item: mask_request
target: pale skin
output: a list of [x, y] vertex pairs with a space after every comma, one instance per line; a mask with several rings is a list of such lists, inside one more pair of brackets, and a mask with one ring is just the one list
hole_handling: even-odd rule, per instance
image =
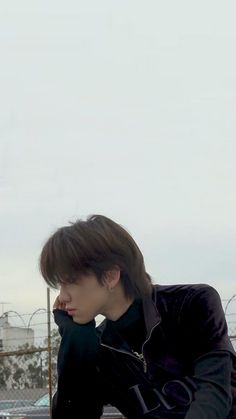
[[118, 267], [115, 267], [104, 274], [103, 284], [99, 283], [96, 277], [93, 273], [86, 275], [79, 275], [77, 280], [72, 283], [62, 283], [60, 287], [60, 292], [55, 301], [52, 309], [58, 309], [65, 310], [73, 319], [76, 323], [85, 324], [91, 321], [99, 314], [100, 314], [109, 319], [115, 321], [124, 314], [132, 303], [134, 299], [129, 299], [125, 296], [120, 279], [120, 271]]

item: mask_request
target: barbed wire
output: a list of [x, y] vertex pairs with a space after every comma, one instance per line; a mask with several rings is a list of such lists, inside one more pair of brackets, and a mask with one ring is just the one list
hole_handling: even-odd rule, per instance
[[[18, 315], [16, 314], [8, 314], [10, 311], [9, 312], [7, 311], [3, 313], [2, 314], [0, 317], [1, 318], [5, 316], [7, 314], [9, 318], [18, 317]], [[29, 316], [33, 314], [33, 312], [28, 312], [30, 313], [26, 313], [20, 314], [19, 312], [20, 316], [24, 317], [22, 316]], [[42, 313], [37, 313], [40, 314], [44, 314]], [[45, 312], [46, 314], [46, 311]]]
[[[20, 325], [10, 324], [10, 327], [20, 327], [20, 329], [28, 330], [29, 329], [39, 329], [40, 325], [42, 331], [48, 327], [48, 313], [50, 312], [52, 319], [52, 330], [57, 329], [57, 325], [54, 329], [55, 324], [52, 310], [49, 311], [45, 308], [40, 308], [32, 312], [28, 312], [21, 314], [11, 310], [5, 312], [0, 316], [0, 320], [6, 318], [10, 321], [16, 319], [22, 319], [26, 322], [27, 320], [31, 321], [32, 318], [38, 316], [45, 316], [45, 321], [35, 321], [31, 323], [26, 326]], [[225, 313], [226, 320], [228, 324], [236, 324], [236, 316], [234, 320], [231, 318], [236, 315], [235, 311]], [[226, 303], [230, 303], [227, 308], [230, 309], [230, 304], [236, 301], [236, 295], [234, 295], [228, 299], [223, 298], [221, 301]], [[96, 320], [97, 327], [103, 320]], [[3, 326], [3, 324], [0, 325], [0, 331]], [[46, 335], [41, 337], [46, 339]], [[24, 340], [24, 338], [21, 339]], [[37, 338], [38, 340], [38, 335]], [[17, 338], [20, 339], [22, 338]]]
[[[31, 316], [32, 314], [37, 315], [41, 315], [49, 313], [47, 312], [49, 311], [45, 308], [39, 308], [32, 312], [23, 313], [19, 313], [15, 312], [15, 314], [11, 313], [10, 315], [9, 313], [14, 310], [11, 310], [7, 311], [1, 314], [0, 317], [1, 319], [6, 314], [8, 314], [8, 317], [9, 318], [19, 317], [19, 315], [22, 317], [27, 316]], [[227, 302], [232, 301], [230, 302], [236, 301], [236, 297], [232, 298], [233, 299], [229, 298], [227, 299], [225, 298], [221, 299], [222, 302]], [[43, 310], [43, 312], [36, 312], [39, 310]], [[53, 314], [52, 311], [53, 310], [49, 310], [50, 313]]]
[[[231, 299], [229, 298], [227, 299], [221, 299], [222, 302], [227, 302]], [[231, 302], [232, 301], [236, 300], [236, 296], [235, 298], [232, 298]]]
[[53, 316], [53, 312], [51, 310], [49, 311], [45, 309], [42, 310], [46, 310], [43, 312], [34, 312], [19, 314], [21, 313], [15, 314], [7, 314], [11, 312], [9, 311], [5, 312], [0, 316], [0, 320], [2, 318], [6, 318], [6, 317], [10, 319], [10, 318], [14, 318], [23, 317], [27, 316], [28, 317], [32, 315], [45, 315], [49, 313]]

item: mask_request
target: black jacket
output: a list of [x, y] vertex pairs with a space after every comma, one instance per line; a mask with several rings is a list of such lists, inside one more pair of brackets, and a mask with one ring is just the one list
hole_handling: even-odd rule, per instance
[[227, 333], [227, 326], [218, 293], [212, 287], [205, 285], [189, 285], [153, 286], [152, 295], [145, 297], [142, 302], [147, 335], [140, 354], [134, 354], [124, 341], [109, 330], [109, 323], [105, 320], [96, 330], [93, 322], [81, 326], [73, 322], [69, 316], [59, 310], [55, 310], [55, 319], [60, 328], [62, 339], [58, 360], [58, 384], [57, 405], [53, 414], [53, 419], [69, 418], [99, 419], [104, 403], [112, 403], [130, 419], [152, 418], [167, 419], [175, 418], [196, 419], [223, 419], [233, 417], [234, 385], [234, 369], [235, 353]]

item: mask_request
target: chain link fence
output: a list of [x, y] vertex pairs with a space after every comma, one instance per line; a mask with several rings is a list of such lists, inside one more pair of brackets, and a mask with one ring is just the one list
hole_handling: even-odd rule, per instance
[[[57, 380], [56, 369], [57, 355], [60, 342], [60, 337], [57, 328], [48, 329], [48, 314], [46, 309], [38, 309], [36, 312], [22, 315], [12, 311], [3, 314], [0, 318], [0, 410], [2, 409], [1, 404], [4, 405], [4, 401], [13, 401], [26, 404], [31, 403], [46, 393], [50, 394], [55, 389]], [[236, 298], [230, 301], [230, 305], [227, 305], [226, 299], [224, 306], [228, 308], [225, 312], [230, 337], [236, 350]], [[50, 330], [50, 336], [48, 336], [48, 330]]]
[[[50, 395], [55, 388], [57, 379], [56, 370], [57, 355], [60, 341], [60, 337], [57, 329], [48, 328], [48, 322], [47, 311], [44, 309], [39, 309], [35, 311], [37, 312], [21, 315], [13, 311], [4, 313], [0, 318], [0, 410], [10, 407], [16, 407], [31, 404], [43, 395], [47, 393]], [[50, 329], [50, 335], [47, 334]]]

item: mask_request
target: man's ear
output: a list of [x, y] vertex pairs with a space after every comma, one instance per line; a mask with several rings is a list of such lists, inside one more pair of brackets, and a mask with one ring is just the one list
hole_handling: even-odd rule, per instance
[[104, 283], [107, 287], [109, 291], [111, 291], [116, 287], [119, 282], [120, 278], [120, 268], [117, 266], [115, 266], [109, 270], [106, 271], [104, 275]]

